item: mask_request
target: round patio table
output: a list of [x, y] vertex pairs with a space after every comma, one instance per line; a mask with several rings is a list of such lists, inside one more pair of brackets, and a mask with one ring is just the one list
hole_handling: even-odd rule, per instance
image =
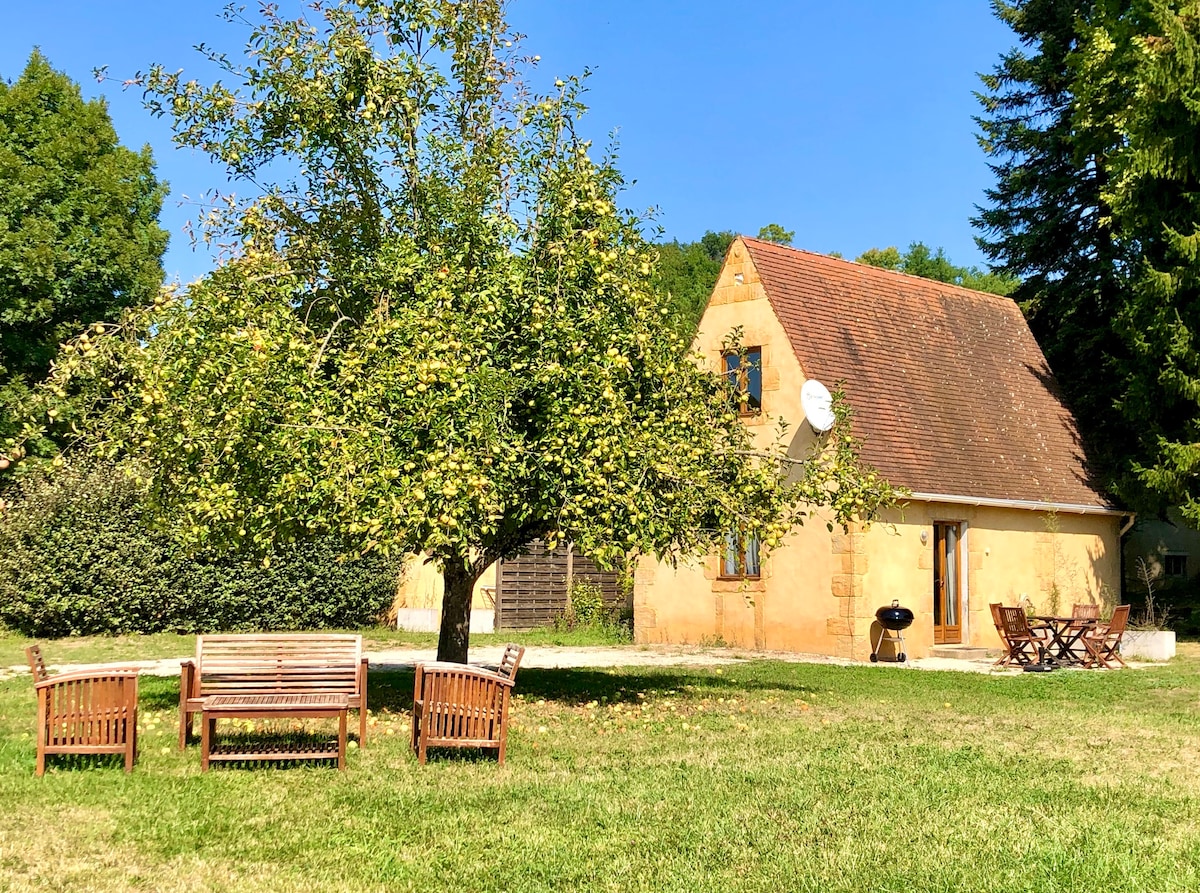
[[1064, 665], [1082, 665], [1086, 659], [1086, 652], [1081, 652], [1080, 640], [1100, 622], [1094, 618], [1082, 618], [1070, 616], [1034, 615], [1033, 619], [1041, 622], [1051, 635], [1044, 648], [1045, 659]]

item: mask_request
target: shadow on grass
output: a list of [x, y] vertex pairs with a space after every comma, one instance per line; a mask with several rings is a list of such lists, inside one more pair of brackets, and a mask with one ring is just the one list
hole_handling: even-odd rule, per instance
[[[692, 694], [688, 686], [714, 691], [780, 690], [811, 694], [819, 690], [810, 684], [804, 685], [776, 680], [764, 681], [657, 670], [624, 669], [619, 672], [582, 668], [561, 668], [551, 669], [529, 668], [519, 670], [514, 693], [528, 699], [543, 699], [574, 706], [602, 700], [612, 703], [639, 701], [639, 693], [647, 696], [673, 693], [686, 697]], [[414, 673], [409, 670], [372, 671], [369, 677], [368, 700], [372, 710], [411, 711]]]
[[46, 758], [46, 767], [47, 773], [65, 773], [110, 772], [114, 771], [123, 772], [124, 768], [124, 754], [48, 754]]
[[[639, 700], [638, 695], [692, 697], [697, 691], [718, 692], [776, 691], [813, 694], [831, 690], [825, 685], [814, 685], [810, 678], [803, 683], [777, 677], [765, 679], [747, 678], [746, 674], [716, 675], [705, 670], [690, 671], [675, 669], [643, 668], [623, 668], [616, 672], [592, 668], [523, 668], [518, 672], [515, 693], [527, 699], [542, 699], [576, 707], [591, 701], [632, 702]], [[414, 670], [400, 669], [371, 669], [368, 679], [368, 703], [372, 711], [411, 712]], [[179, 703], [178, 680], [144, 678], [139, 699], [143, 710], [176, 711]]]
[[436, 747], [430, 746], [427, 751], [427, 763], [468, 764], [490, 763], [494, 764], [498, 763], [498, 753], [497, 749]]

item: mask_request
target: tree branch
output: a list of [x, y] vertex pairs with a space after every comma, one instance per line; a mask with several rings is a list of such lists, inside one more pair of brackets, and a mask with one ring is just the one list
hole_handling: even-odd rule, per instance
[[334, 322], [322, 342], [315, 357], [314, 357], [309, 369], [309, 377], [315, 375], [330, 341], [339, 325], [343, 322], [351, 322], [351, 318], [341, 314]]

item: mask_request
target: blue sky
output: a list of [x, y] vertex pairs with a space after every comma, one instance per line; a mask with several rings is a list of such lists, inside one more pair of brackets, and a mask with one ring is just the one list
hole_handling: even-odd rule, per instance
[[[987, 0], [764, 0], [749, 5], [701, 0], [513, 0], [509, 19], [527, 37], [526, 48], [542, 57], [538, 75], [548, 85], [557, 76], [593, 68], [588, 129], [598, 142], [618, 130], [622, 172], [635, 183], [626, 198], [633, 208], [656, 206], [667, 237], [692, 240], [712, 228], [754, 233], [765, 223], [777, 222], [796, 232], [796, 247], [855, 256], [864, 249], [921, 240], [944, 248], [956, 263], [983, 263], [969, 221], [991, 178], [974, 136], [976, 73], [990, 69], [1014, 37], [992, 16]], [[202, 41], [232, 51], [242, 46], [243, 32], [219, 19], [224, 0], [107, 0], [11, 3], [0, 34], [0, 76], [17, 78], [32, 47], [38, 44], [56, 67], [81, 82], [86, 96], [106, 94], [118, 133], [129, 146], [149, 143], [172, 192], [162, 216], [173, 237], [165, 263], [169, 275], [186, 281], [210, 268], [208, 255], [192, 250], [180, 227], [195, 213], [181, 198], [225, 185], [223, 172], [192, 152], [173, 148], [168, 125], [143, 111], [137, 91], [121, 92], [118, 83], [96, 84], [91, 69], [106, 64], [113, 76], [126, 77], [156, 61], [172, 68], [203, 70], [193, 46]]]

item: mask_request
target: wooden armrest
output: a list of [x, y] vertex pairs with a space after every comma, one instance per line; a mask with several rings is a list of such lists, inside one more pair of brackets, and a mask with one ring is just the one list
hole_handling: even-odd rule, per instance
[[129, 679], [137, 679], [139, 675], [139, 670], [135, 668], [120, 667], [107, 670], [101, 669], [70, 672], [51, 676], [35, 684], [35, 690], [39, 690], [64, 683], [94, 680]]
[[416, 665], [423, 668], [427, 671], [441, 669], [446, 670], [478, 669], [473, 665], [447, 661], [424, 661]]

